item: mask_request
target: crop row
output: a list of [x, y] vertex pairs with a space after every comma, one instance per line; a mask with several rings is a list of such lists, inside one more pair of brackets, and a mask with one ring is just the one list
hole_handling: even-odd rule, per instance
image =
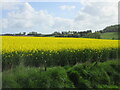
[[68, 49], [56, 51], [52, 51], [48, 50], [49, 51], [38, 50], [34, 51], [36, 50], [31, 50], [26, 52], [24, 51], [19, 51], [7, 52], [9, 53], [2, 52], [2, 68], [3, 70], [12, 68], [17, 66], [21, 64], [25, 65], [23, 66], [38, 67], [44, 67], [45, 65], [49, 67], [50, 66], [60, 66], [71, 65], [75, 65], [77, 63], [82, 63], [87, 61], [92, 62], [97, 62], [97, 61], [101, 62], [105, 61], [109, 59], [116, 59], [118, 56], [118, 48], [107, 48], [105, 49], [93, 49], [95, 50], [91, 49], [76, 49], [78, 50], [72, 49]]

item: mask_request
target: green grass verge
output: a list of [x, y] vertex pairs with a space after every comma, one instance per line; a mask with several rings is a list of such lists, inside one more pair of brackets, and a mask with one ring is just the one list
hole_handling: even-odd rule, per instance
[[119, 88], [120, 86], [119, 78], [120, 78], [119, 71], [120, 73], [119, 64], [118, 60], [110, 60], [110, 61], [94, 63], [87, 62], [82, 64], [77, 64], [73, 66], [55, 67], [47, 68], [47, 71], [41, 70], [43, 69], [33, 67], [29, 67], [19, 66], [13, 69], [6, 71], [3, 72], [3, 88]]

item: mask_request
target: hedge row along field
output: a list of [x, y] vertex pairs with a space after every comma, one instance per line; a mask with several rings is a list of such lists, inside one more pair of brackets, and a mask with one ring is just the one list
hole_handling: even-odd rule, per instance
[[76, 63], [80, 63], [88, 61], [92, 62], [97, 61], [105, 61], [109, 59], [113, 59], [117, 58], [118, 50], [118, 40], [108, 40], [96, 39], [78, 38], [61, 38], [43, 37], [26, 37], [8, 36], [2, 36], [2, 62], [3, 70], [12, 68], [21, 64], [23, 64], [26, 66], [30, 66], [41, 67], [47, 64], [47, 66], [60, 66], [71, 65], [75, 65]]

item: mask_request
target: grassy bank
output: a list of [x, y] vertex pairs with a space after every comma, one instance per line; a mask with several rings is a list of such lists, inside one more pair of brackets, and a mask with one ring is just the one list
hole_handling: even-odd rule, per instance
[[3, 72], [3, 88], [116, 88], [120, 87], [119, 78], [120, 78], [119, 73], [120, 72], [118, 60], [110, 60], [105, 62], [101, 62], [95, 63], [97, 62], [92, 63], [88, 62], [81, 64], [77, 64], [73, 66], [55, 67], [47, 68], [47, 71], [43, 71], [45, 70], [43, 69], [32, 67], [19, 66], [13, 69], [8, 70]]

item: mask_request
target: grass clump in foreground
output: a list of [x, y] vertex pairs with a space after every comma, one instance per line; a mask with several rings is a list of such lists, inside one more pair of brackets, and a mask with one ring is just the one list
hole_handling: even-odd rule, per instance
[[3, 73], [3, 88], [118, 88], [120, 87], [119, 78], [120, 78], [119, 74], [120, 68], [119, 70], [119, 65], [117, 60], [112, 60], [101, 63], [101, 62], [97, 63], [90, 63], [88, 62], [81, 64], [74, 65], [73, 67], [68, 66], [62, 67], [58, 67], [48, 68], [47, 71], [40, 70], [39, 68], [28, 67], [20, 66], [15, 68], [11, 70], [5, 71]]
[[55, 67], [47, 69], [47, 71], [40, 70], [39, 68], [31, 68], [20, 66], [16, 68], [8, 71], [3, 72], [3, 88], [17, 88], [15, 87], [20, 88], [67, 88], [74, 87], [74, 86], [70, 80], [69, 80], [65, 69], [61, 67]]
[[118, 61], [112, 60], [113, 61], [108, 61], [101, 63], [97, 63], [95, 62], [91, 64], [89, 62], [82, 64], [80, 64], [76, 65], [69, 69], [68, 70], [67, 72], [70, 79], [73, 83], [74, 83], [75, 87], [80, 88], [118, 88], [120, 85], [119, 80], [120, 76], [119, 73], [120, 75], [119, 70], [120, 72]]

